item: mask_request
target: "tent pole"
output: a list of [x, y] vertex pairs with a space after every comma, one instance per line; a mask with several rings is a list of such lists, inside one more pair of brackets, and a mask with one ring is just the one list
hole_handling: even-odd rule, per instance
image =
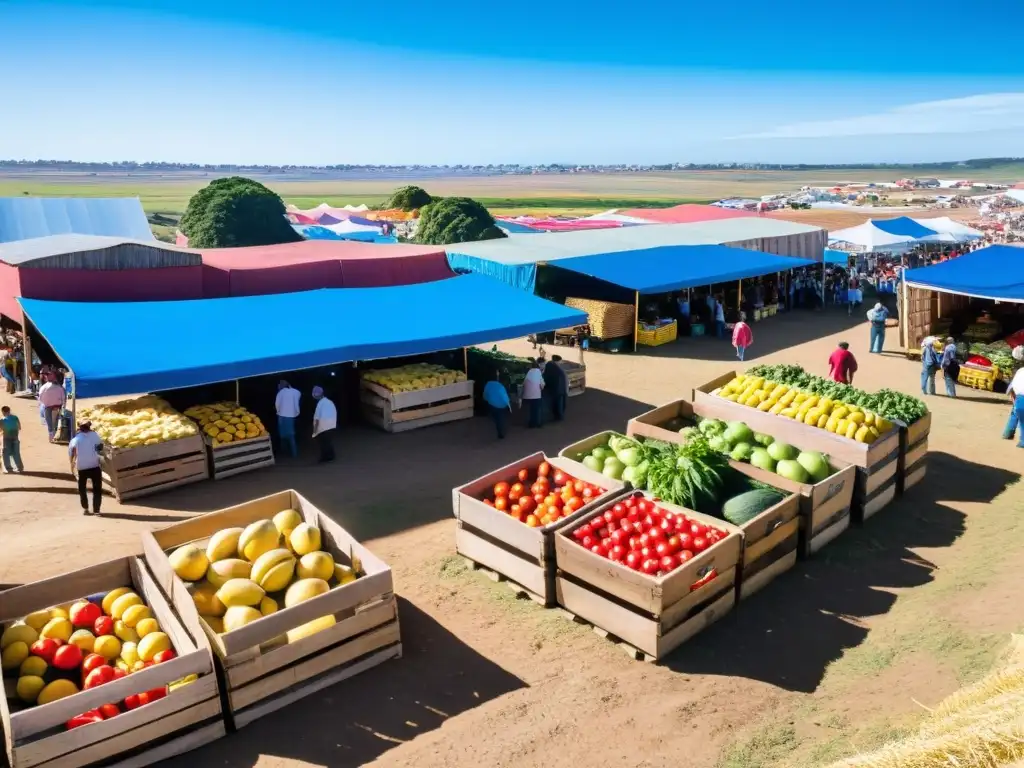
[[28, 320], [26, 315], [22, 313], [23, 352], [24, 374], [24, 387], [25, 391], [29, 391], [31, 387], [32, 355], [32, 350], [28, 327]]
[[464, 356], [464, 372], [468, 377], [468, 348], [464, 347], [463, 351], [464, 353], [463, 358]]
[[742, 279], [739, 279], [738, 284], [737, 309], [738, 313], [742, 311]]
[[638, 347], [639, 317], [639, 291], [635, 291], [635, 311], [634, 334], [634, 352], [636, 352]]
[[240, 382], [237, 378], [235, 382], [236, 386], [235, 388], [235, 392], [236, 398], [235, 396], [236, 405], [240, 405]]
[[73, 437], [73, 433], [77, 426], [77, 396], [76, 377], [73, 371], [71, 371], [71, 396], [72, 400], [71, 415], [71, 422], [69, 440]]

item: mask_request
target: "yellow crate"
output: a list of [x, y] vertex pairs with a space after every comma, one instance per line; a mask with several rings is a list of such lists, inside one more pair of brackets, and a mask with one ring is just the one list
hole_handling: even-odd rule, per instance
[[653, 330], [646, 330], [641, 326], [637, 325], [637, 344], [645, 346], [658, 346], [672, 342], [677, 339], [678, 327], [676, 321], [666, 325]]
[[993, 365], [990, 371], [985, 371], [961, 366], [958, 378], [958, 383], [971, 388], [988, 391], [992, 391], [994, 387], [995, 382], [999, 377], [999, 368]]

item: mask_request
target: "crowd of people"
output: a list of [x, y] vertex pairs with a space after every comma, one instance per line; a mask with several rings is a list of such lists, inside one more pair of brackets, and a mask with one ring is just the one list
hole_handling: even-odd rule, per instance
[[[541, 428], [548, 416], [555, 421], [564, 421], [567, 406], [569, 385], [568, 374], [560, 364], [562, 357], [554, 354], [548, 362], [542, 357], [532, 358], [522, 386], [521, 401], [527, 412], [527, 427], [532, 429]], [[500, 374], [496, 368], [485, 386], [482, 395], [495, 426], [498, 438], [504, 439], [507, 432], [508, 417], [511, 412], [511, 400], [509, 391], [500, 379]]]

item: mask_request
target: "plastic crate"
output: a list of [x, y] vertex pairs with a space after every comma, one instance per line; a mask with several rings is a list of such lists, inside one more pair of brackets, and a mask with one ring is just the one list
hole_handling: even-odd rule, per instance
[[646, 330], [641, 326], [637, 325], [637, 344], [645, 346], [658, 346], [672, 342], [677, 339], [678, 325], [675, 321], [667, 325], [665, 325], [653, 330]]
[[971, 388], [988, 391], [993, 391], [995, 382], [999, 379], [999, 367], [993, 366], [988, 370], [983, 370], [976, 368], [972, 368], [965, 366], [961, 366], [958, 378], [958, 383], [964, 386]]

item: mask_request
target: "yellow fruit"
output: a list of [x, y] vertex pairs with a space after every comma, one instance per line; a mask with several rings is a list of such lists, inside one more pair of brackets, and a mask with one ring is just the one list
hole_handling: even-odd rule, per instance
[[139, 658], [143, 661], [152, 661], [154, 656], [158, 653], [172, 648], [169, 637], [163, 632], [154, 632], [141, 639], [137, 645], [137, 650]]
[[342, 564], [336, 564], [334, 576], [339, 585], [343, 585], [354, 581], [358, 578], [356, 573], [349, 567]]
[[805, 393], [799, 391], [796, 395], [794, 402], [797, 404], [801, 404], [807, 400], [809, 396]]
[[289, 538], [293, 550], [297, 555], [302, 556], [321, 549], [321, 537], [319, 529], [306, 523], [300, 523], [292, 532]]
[[114, 601], [123, 595], [130, 593], [134, 590], [128, 587], [122, 587], [109, 592], [102, 600], [101, 605], [103, 612], [107, 615], [112, 615], [112, 608]]
[[818, 420], [822, 414], [818, 408], [809, 408], [804, 417], [803, 422], [808, 425], [816, 426]]
[[732, 402], [736, 402], [738, 398], [738, 396], [734, 393], [728, 395], [727, 396], [726, 394], [725, 399]]
[[318, 632], [329, 628], [335, 625], [336, 621], [333, 615], [328, 615], [314, 620], [286, 632], [288, 643], [295, 643]]
[[188, 544], [173, 551], [169, 556], [170, 564], [177, 575], [182, 579], [190, 582], [202, 579], [209, 565], [208, 559], [205, 552], [194, 544]]
[[89, 630], [83, 629], [79, 629], [72, 633], [67, 643], [78, 646], [83, 652], [83, 656], [93, 651], [95, 636]]
[[50, 615], [51, 619], [56, 618], [70, 619], [68, 606], [58, 606], [50, 609]]
[[259, 608], [261, 615], [266, 616], [278, 611], [278, 607], [277, 603], [272, 597], [266, 596], [260, 601]]
[[893, 426], [891, 422], [876, 414], [875, 424], [880, 434], [884, 434], [891, 430]]
[[22, 641], [16, 641], [11, 643], [4, 649], [0, 655], [0, 669], [6, 672], [20, 668], [21, 664], [29, 657], [29, 645]]
[[793, 419], [798, 416], [798, 410], [793, 407], [789, 407], [784, 409], [780, 412], [780, 415], [787, 418]]
[[830, 418], [829, 414], [822, 413], [819, 418], [816, 424], [817, 428], [824, 429]]
[[138, 645], [134, 642], [124, 642], [121, 649], [120, 658], [130, 667], [141, 660], [138, 651]]
[[198, 613], [203, 616], [223, 616], [226, 608], [216, 595], [216, 591], [209, 583], [204, 583], [201, 587], [191, 591], [191, 595]]
[[245, 528], [239, 539], [238, 548], [239, 554], [247, 560], [252, 562], [265, 552], [278, 548], [280, 540], [280, 532], [271, 520], [262, 520], [251, 524]]
[[264, 553], [258, 558], [253, 564], [249, 578], [257, 583], [262, 585], [263, 581], [272, 568], [283, 562], [290, 561], [294, 561], [294, 556], [287, 548], [277, 548]]
[[869, 426], [861, 425], [855, 434], [854, 439], [862, 443], [869, 443], [874, 440], [874, 436], [872, 435]]
[[860, 426], [855, 422], [847, 419], [847, 425], [846, 430], [844, 436], [850, 439], [854, 439], [856, 433]]
[[868, 411], [864, 411], [864, 424], [868, 426], [874, 425], [876, 417], [874, 413]]
[[825, 397], [818, 402], [818, 406], [823, 412], [830, 413], [833, 407], [834, 402], [831, 398]]
[[23, 642], [30, 646], [38, 639], [38, 631], [32, 627], [26, 624], [14, 625], [5, 630], [0, 638], [0, 650], [6, 649], [11, 643], [19, 641]]
[[58, 639], [65, 643], [69, 640], [74, 630], [73, 626], [67, 618], [52, 618], [43, 628], [39, 634], [41, 638], [51, 638]]
[[48, 667], [46, 661], [39, 657], [31, 655], [23, 661], [19, 669], [18, 673], [20, 677], [29, 676], [34, 676], [43, 677]]
[[198, 680], [198, 674], [193, 673], [181, 679], [168, 684], [168, 691], [172, 692], [179, 688], [194, 682]]
[[253, 606], [258, 605], [266, 592], [260, 586], [250, 579], [230, 579], [217, 591], [217, 598], [228, 608], [235, 606]]
[[19, 699], [28, 704], [35, 704], [37, 701], [42, 690], [46, 687], [46, 683], [41, 676], [31, 675], [25, 675], [18, 678], [16, 686], [16, 693]]
[[127, 627], [121, 620], [115, 622], [114, 627], [114, 635], [123, 642], [138, 642], [140, 638], [134, 628]]
[[293, 583], [288, 589], [285, 596], [285, 606], [290, 607], [302, 603], [319, 595], [328, 592], [330, 588], [327, 582], [321, 579], [308, 578], [310, 579], [301, 579]]
[[784, 407], [787, 407], [793, 403], [798, 394], [795, 390], [789, 390], [781, 399], [780, 397], [780, 402], [784, 404]]
[[776, 415], [780, 414], [784, 409], [783, 403], [779, 402], [774, 405], [767, 411], [771, 414]]
[[828, 417], [824, 428], [831, 433], [835, 433], [839, 420], [833, 415]]
[[117, 658], [114, 662], [114, 666], [119, 669], [126, 673], [130, 673], [133, 671], [130, 665], [121, 658]]
[[78, 688], [72, 681], [65, 679], [56, 679], [43, 687], [37, 696], [36, 703], [41, 706], [66, 697], [73, 695], [78, 692]]
[[240, 527], [218, 530], [209, 540], [206, 551], [207, 558], [210, 563], [235, 557], [238, 550], [238, 542], [244, 530]]
[[227, 610], [223, 619], [223, 631], [228, 632], [238, 629], [248, 624], [261, 618], [263, 614], [256, 608], [249, 606], [231, 606]]
[[207, 625], [217, 634], [223, 634], [225, 630], [224, 628], [223, 619], [220, 617], [206, 616], [202, 616], [201, 620], [206, 622]]
[[96, 638], [94, 643], [93, 652], [98, 654], [109, 660], [112, 660], [118, 657], [121, 651], [121, 641], [116, 637], [112, 635], [104, 635]]
[[770, 399], [760, 403], [757, 407], [759, 411], [764, 412], [768, 412], [776, 403]]
[[303, 520], [301, 513], [297, 510], [293, 509], [288, 509], [277, 513], [273, 518], [273, 522], [282, 536], [287, 537]]
[[51, 618], [50, 611], [48, 610], [36, 611], [31, 613], [25, 617], [25, 624], [33, 629], [38, 633], [46, 624]]
[[865, 420], [865, 416], [863, 412], [853, 411], [847, 416], [848, 421], [855, 423], [859, 425], [864, 424]]
[[334, 575], [335, 565], [333, 557], [328, 552], [318, 551], [303, 555], [299, 561], [296, 573], [299, 579], [320, 579], [326, 582]]
[[251, 564], [243, 560], [237, 559], [227, 559], [211, 563], [210, 567], [207, 573], [207, 580], [214, 589], [218, 589], [229, 580], [233, 578], [249, 578], [251, 571]]
[[121, 620], [126, 610], [134, 605], [143, 605], [142, 597], [133, 592], [129, 592], [117, 598], [112, 605], [110, 615], [116, 620]]
[[810, 407], [817, 405], [820, 399], [817, 395], [811, 395], [803, 402]]
[[143, 618], [135, 627], [136, 632], [140, 638], [145, 637], [146, 635], [160, 630], [158, 622], [153, 618]]
[[871, 438], [868, 442], [873, 442], [873, 440], [879, 438], [880, 434], [877, 428], [873, 425], [868, 427]]
[[269, 571], [260, 583], [260, 586], [267, 592], [278, 592], [286, 588], [292, 580], [296, 566], [296, 561], [293, 556], [292, 558], [276, 565]]
[[152, 618], [152, 613], [148, 606], [142, 605], [136, 605], [128, 608], [124, 613], [121, 619], [126, 626], [134, 629], [138, 623], [143, 619]]
[[849, 413], [849, 409], [843, 405], [839, 405], [833, 409], [832, 415], [838, 419], [842, 419], [846, 417]]

